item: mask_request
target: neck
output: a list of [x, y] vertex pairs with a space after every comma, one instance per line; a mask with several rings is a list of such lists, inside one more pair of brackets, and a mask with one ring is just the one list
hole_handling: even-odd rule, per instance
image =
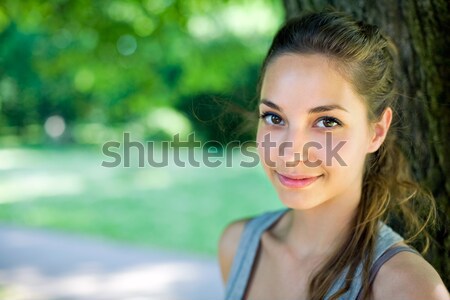
[[354, 199], [331, 199], [319, 206], [308, 210], [293, 210], [290, 214], [287, 221], [285, 241], [299, 257], [306, 257], [327, 256], [334, 252], [346, 239], [356, 212], [360, 196], [356, 197], [351, 197]]

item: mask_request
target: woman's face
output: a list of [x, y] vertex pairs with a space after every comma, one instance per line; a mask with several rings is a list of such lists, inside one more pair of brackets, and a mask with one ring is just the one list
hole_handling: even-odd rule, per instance
[[258, 127], [257, 140], [259, 153], [264, 169], [278, 193], [281, 200], [286, 206], [296, 209], [310, 209], [326, 203], [339, 203], [352, 206], [359, 201], [365, 158], [367, 153], [375, 151], [379, 145], [375, 145], [375, 133], [367, 118], [367, 110], [362, 98], [353, 90], [351, 84], [338, 73], [328, 59], [320, 55], [306, 55], [291, 54], [279, 56], [268, 65], [262, 82], [261, 97], [259, 108], [261, 116]]

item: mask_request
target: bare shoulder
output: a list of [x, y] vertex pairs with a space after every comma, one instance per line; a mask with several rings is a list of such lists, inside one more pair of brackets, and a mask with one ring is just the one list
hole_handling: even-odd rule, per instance
[[245, 225], [249, 219], [243, 219], [232, 222], [228, 225], [224, 230], [220, 238], [218, 248], [218, 255], [222, 276], [223, 281], [226, 282], [233, 262], [234, 257], [238, 248], [241, 235], [244, 229]]
[[394, 256], [383, 265], [377, 275], [373, 284], [373, 300], [390, 299], [394, 300], [399, 299], [421, 300], [425, 299], [430, 300], [450, 300], [449, 294], [442, 280], [436, 271], [425, 259], [418, 255], [410, 252], [400, 252]]

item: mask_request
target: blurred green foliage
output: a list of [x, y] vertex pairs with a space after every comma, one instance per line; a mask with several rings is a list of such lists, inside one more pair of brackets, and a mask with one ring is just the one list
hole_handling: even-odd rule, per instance
[[214, 122], [207, 122], [223, 112], [220, 99], [248, 108], [256, 93], [259, 66], [269, 45], [271, 37], [283, 19], [281, 0], [237, 0], [219, 1], [197, 0], [130, 0], [98, 1], [76, 0], [30, 1], [3, 0], [0, 5], [0, 145], [39, 144], [58, 141], [93, 144], [119, 138], [123, 131], [132, 132], [134, 137], [142, 139], [155, 139], [196, 130], [201, 137], [228, 140], [239, 127], [243, 119], [235, 116], [229, 119], [226, 134], [218, 134], [218, 128], [223, 126]]

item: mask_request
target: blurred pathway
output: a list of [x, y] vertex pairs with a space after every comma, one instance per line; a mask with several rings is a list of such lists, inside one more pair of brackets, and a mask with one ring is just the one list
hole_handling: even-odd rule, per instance
[[0, 224], [0, 299], [17, 300], [67, 300], [71, 299], [138, 300], [150, 299], [163, 300], [213, 300], [222, 298], [223, 290], [218, 267], [214, 258], [198, 256], [126, 246], [120, 244], [46, 230], [26, 228]]

